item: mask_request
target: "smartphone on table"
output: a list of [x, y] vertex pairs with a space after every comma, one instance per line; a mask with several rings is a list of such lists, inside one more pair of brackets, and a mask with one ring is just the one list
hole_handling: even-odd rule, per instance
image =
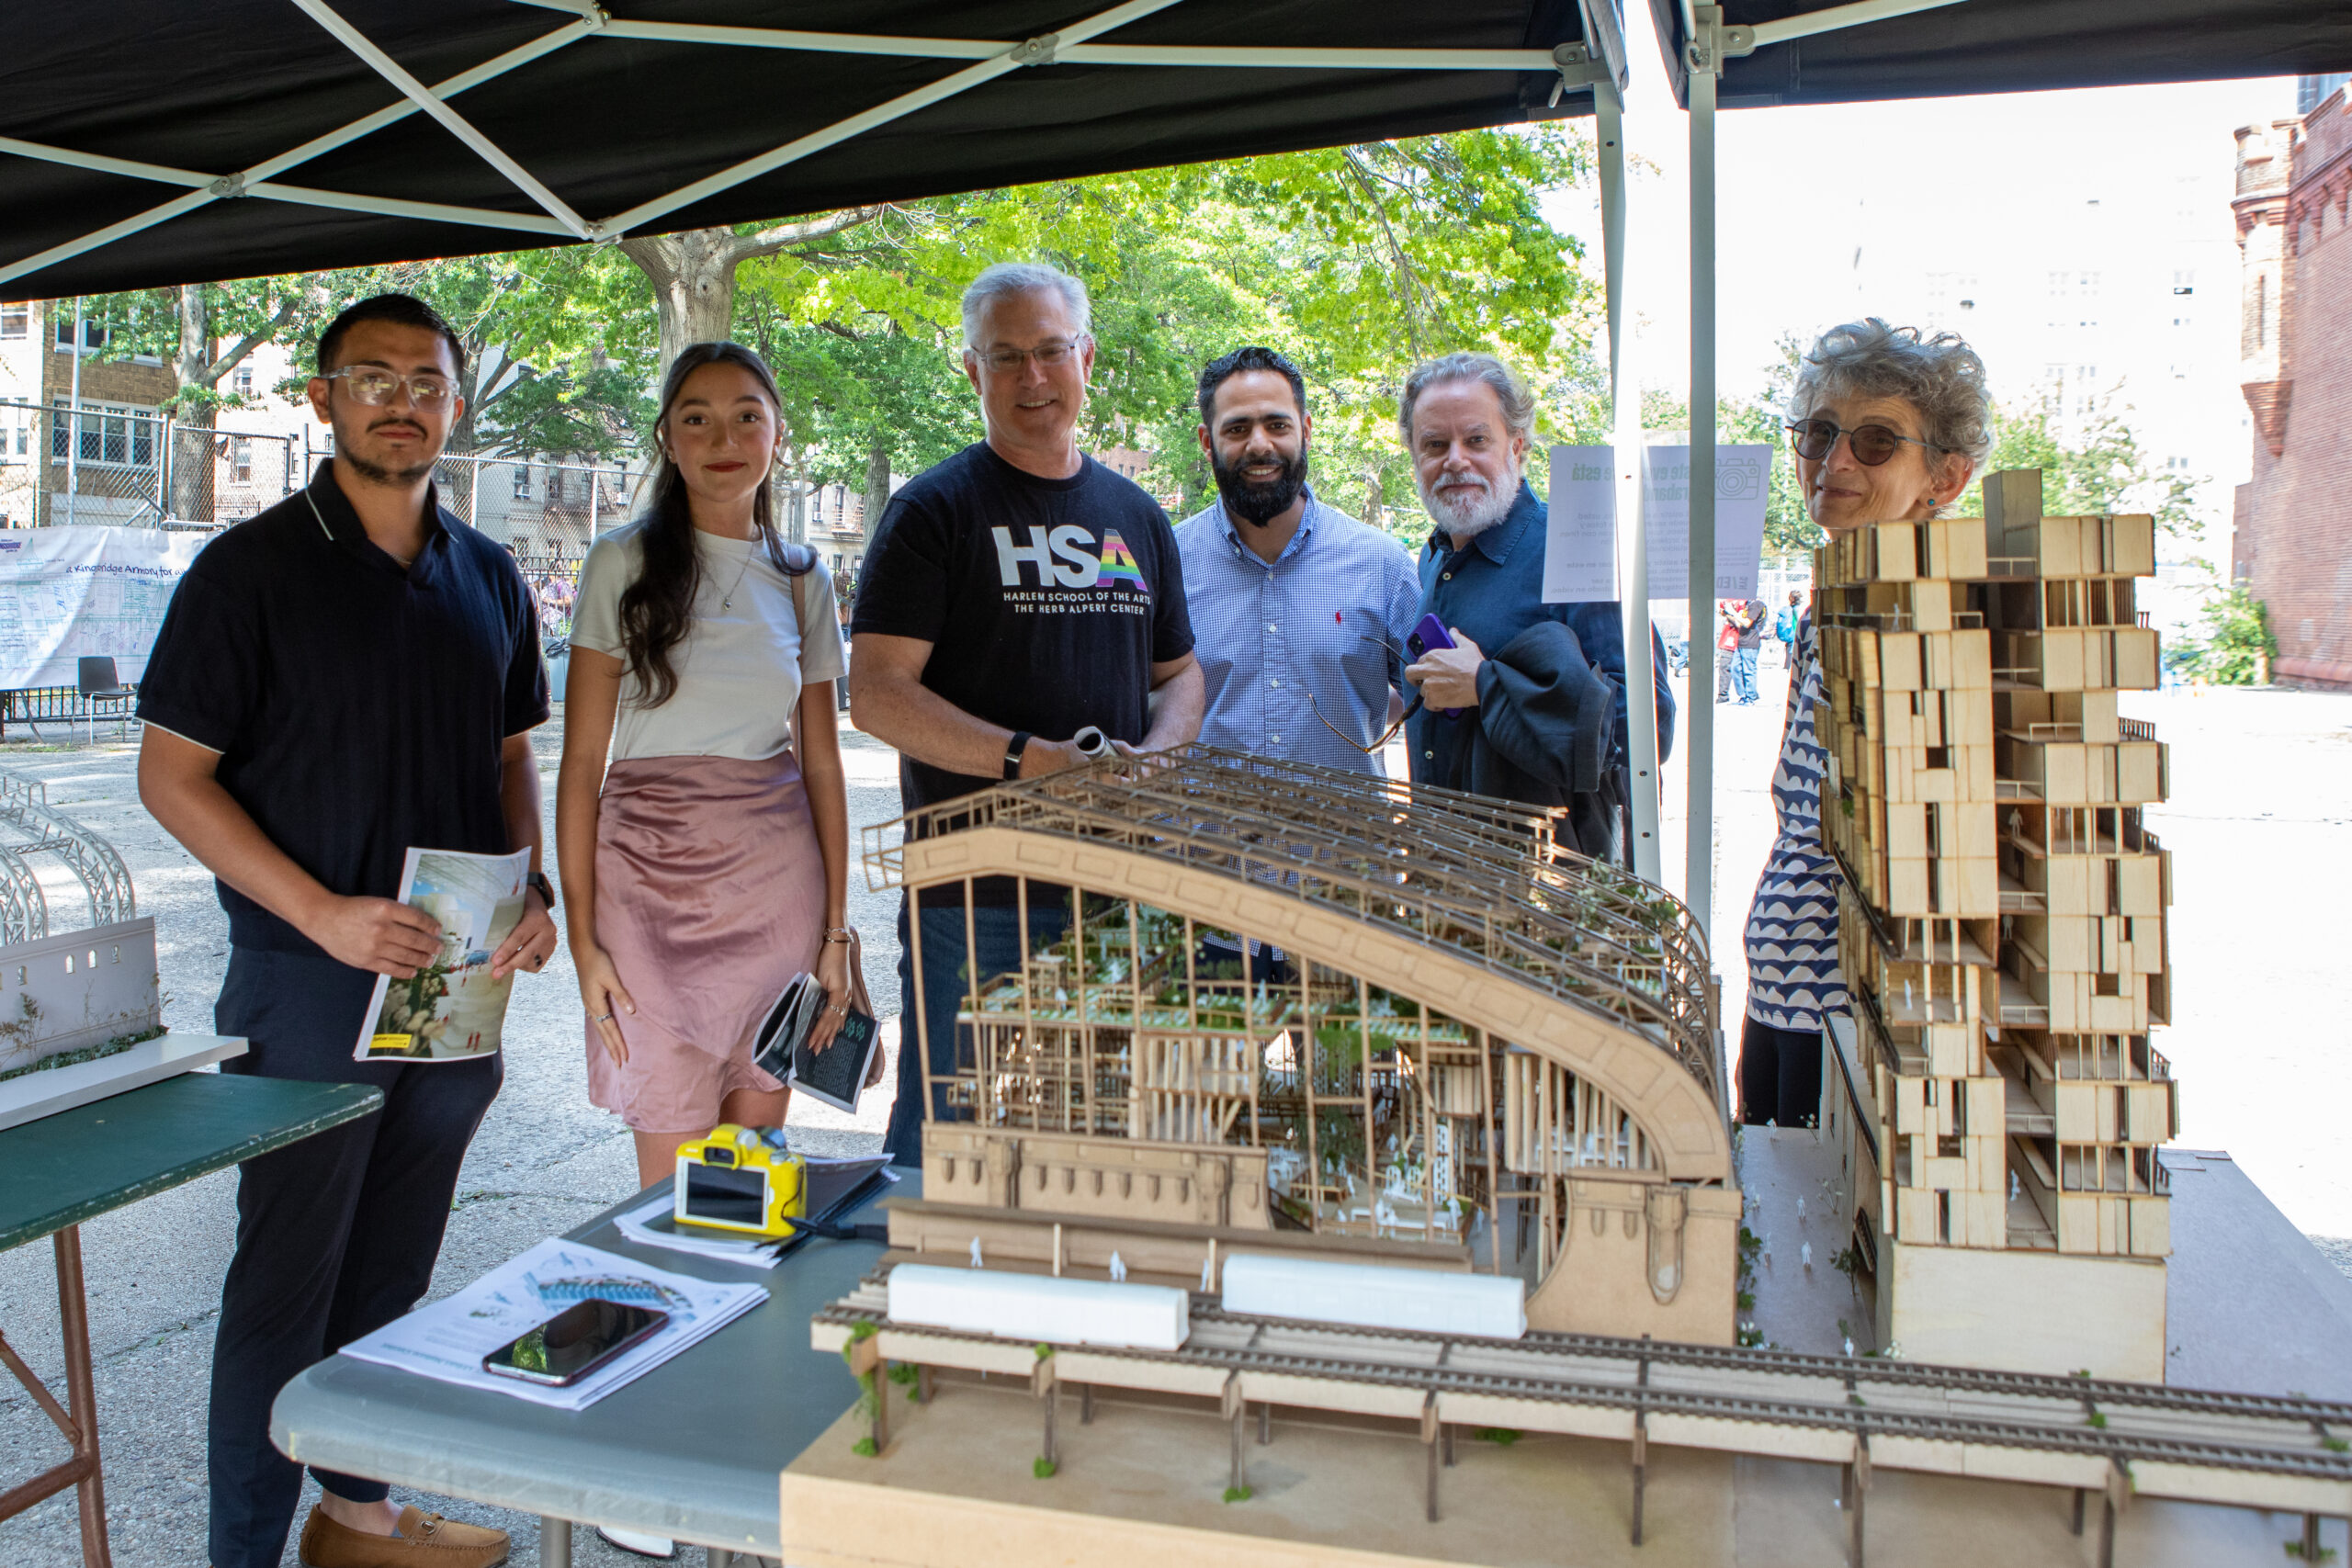
[[661, 1330], [669, 1321], [669, 1314], [637, 1305], [593, 1298], [575, 1303], [553, 1318], [487, 1355], [481, 1363], [485, 1372], [555, 1387], [570, 1386]]

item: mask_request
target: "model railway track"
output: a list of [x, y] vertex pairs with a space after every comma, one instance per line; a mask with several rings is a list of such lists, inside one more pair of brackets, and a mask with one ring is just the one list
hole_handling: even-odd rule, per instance
[[[2068, 1461], [2054, 1483], [2083, 1486], [2086, 1472], [2162, 1465], [2168, 1472], [2155, 1491], [2199, 1500], [2335, 1512], [2352, 1506], [2352, 1404], [1892, 1361], [1558, 1334], [1504, 1340], [1348, 1328], [1228, 1314], [1195, 1296], [1188, 1343], [1172, 1353], [1071, 1346], [1057, 1351], [1069, 1381], [1207, 1393], [1238, 1386], [1242, 1398], [1314, 1408], [1317, 1385], [1329, 1385], [1331, 1409], [1495, 1408], [1498, 1403], [1589, 1412], [1648, 1440], [1787, 1456], [1790, 1428], [1828, 1435], [1844, 1453], [1869, 1454], [1883, 1467], [2029, 1479], [2034, 1454]], [[865, 1322], [886, 1336], [881, 1353], [889, 1359], [986, 1370], [1005, 1341], [889, 1322], [879, 1276], [816, 1317], [818, 1341], [838, 1343]], [[2205, 1485], [2172, 1468], [2279, 1478], [2294, 1494], [2216, 1477]], [[1523, 1425], [1607, 1437], [1592, 1421], [1538, 1419]], [[1963, 1455], [1991, 1448], [2017, 1456], [1990, 1471]], [[2336, 1505], [2319, 1508], [2298, 1483], [2315, 1483]], [[1387, 1401], [1346, 1395], [1347, 1390], [1387, 1392]], [[1832, 1458], [1817, 1442], [1792, 1457]]]

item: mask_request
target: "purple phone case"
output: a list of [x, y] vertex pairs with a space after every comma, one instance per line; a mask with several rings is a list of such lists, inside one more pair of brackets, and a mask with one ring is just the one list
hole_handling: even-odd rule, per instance
[[[1437, 648], [1450, 649], [1457, 646], [1442, 621], [1433, 614], [1425, 614], [1416, 626], [1410, 637], [1420, 644], [1420, 651]], [[1462, 710], [1453, 708], [1439, 710], [1443, 717], [1457, 718]]]

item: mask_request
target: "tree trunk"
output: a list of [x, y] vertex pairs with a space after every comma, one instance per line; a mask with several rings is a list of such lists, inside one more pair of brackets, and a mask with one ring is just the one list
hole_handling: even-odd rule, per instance
[[637, 236], [620, 240], [617, 247], [644, 271], [652, 286], [659, 329], [658, 383], [684, 347], [692, 343], [722, 340], [731, 335], [736, 268], [746, 254], [746, 242], [729, 229], [712, 228], [665, 235]]
[[215, 360], [208, 304], [200, 283], [181, 286], [178, 310], [179, 342], [175, 365], [176, 389], [180, 393], [199, 392], [198, 400], [181, 399], [176, 405], [164, 461], [169, 472], [169, 495], [160, 498], [165, 515], [183, 521], [212, 522], [214, 464], [214, 415], [210, 397], [215, 383], [207, 378]]
[[1381, 476], [1377, 466], [1367, 468], [1363, 522], [1375, 528], [1383, 527], [1383, 491]]
[[863, 519], [864, 550], [870, 553], [880, 519], [890, 495], [891, 467], [888, 449], [881, 437], [877, 436], [871, 442], [864, 491], [864, 511]]

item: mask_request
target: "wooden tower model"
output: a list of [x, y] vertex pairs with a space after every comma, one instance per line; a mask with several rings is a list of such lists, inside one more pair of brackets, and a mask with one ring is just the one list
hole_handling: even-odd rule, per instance
[[2177, 1125], [2176, 1089], [2149, 1030], [2167, 1021], [2167, 860], [2140, 813], [2165, 796], [2166, 753], [2147, 725], [2119, 716], [2117, 693], [2157, 684], [2157, 635], [2134, 609], [2134, 579], [2154, 570], [2151, 516], [2043, 517], [2039, 471], [1992, 474], [1984, 484], [1985, 517], [1874, 525], [1817, 551], [1815, 615], [1826, 681], [1818, 729], [1832, 761], [1821, 815], [1846, 874], [1840, 897], [1840, 958], [1854, 1010], [1853, 1053], [1829, 1089], [1857, 1101], [1842, 1123], [1856, 1182], [1855, 1261], [1875, 1279], [1878, 1339], [1910, 1359], [2162, 1381], [2168, 1183], [2155, 1153]]

